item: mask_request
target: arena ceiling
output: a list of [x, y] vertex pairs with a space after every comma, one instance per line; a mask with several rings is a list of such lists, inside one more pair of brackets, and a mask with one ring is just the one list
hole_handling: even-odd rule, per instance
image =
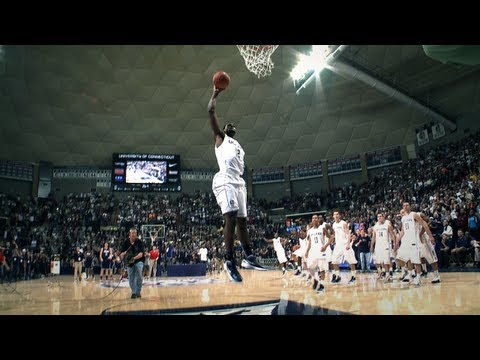
[[[419, 111], [398, 101], [355, 79], [345, 78], [325, 69], [321, 75], [321, 84], [311, 84], [297, 95], [289, 74], [296, 62], [296, 53], [309, 51], [310, 46], [281, 45], [272, 57], [275, 66], [271, 76], [259, 79], [248, 71], [235, 45], [186, 45], [152, 46], [128, 45], [20, 46], [4, 45], [0, 57], [0, 159], [38, 162], [45, 159], [58, 166], [91, 166], [110, 167], [113, 152], [181, 154], [183, 168], [216, 168], [212, 133], [208, 123], [207, 104], [212, 92], [211, 77], [216, 70], [224, 70], [231, 75], [231, 86], [219, 96], [217, 110], [221, 123], [232, 122], [237, 124], [237, 138], [245, 149], [247, 165], [251, 168], [288, 165], [343, 156], [396, 145], [415, 143], [415, 127], [432, 120]], [[441, 63], [426, 56], [420, 45], [351, 45], [341, 56], [380, 74], [428, 105], [433, 106], [451, 119], [456, 119], [464, 113], [480, 109], [480, 66], [460, 67]]]

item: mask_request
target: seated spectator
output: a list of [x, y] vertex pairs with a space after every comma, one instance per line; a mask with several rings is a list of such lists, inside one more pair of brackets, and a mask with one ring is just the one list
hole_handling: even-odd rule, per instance
[[474, 238], [478, 238], [479, 220], [473, 209], [470, 209], [468, 217], [468, 227], [469, 231]]
[[457, 233], [458, 237], [456, 241], [455, 248], [452, 248], [451, 253], [453, 259], [456, 263], [457, 266], [465, 267], [465, 259], [466, 255], [470, 250], [471, 245], [470, 243], [465, 236], [463, 232], [463, 230], [459, 229]]
[[448, 268], [451, 249], [451, 245], [449, 242], [454, 240], [449, 240], [449, 237], [445, 234], [443, 234], [442, 237], [440, 247], [440, 251], [439, 264], [441, 268]]
[[449, 222], [446, 218], [443, 222], [443, 231], [441, 235], [443, 236], [444, 234], [448, 236], [450, 239], [453, 235], [453, 230], [451, 226], [450, 227]]

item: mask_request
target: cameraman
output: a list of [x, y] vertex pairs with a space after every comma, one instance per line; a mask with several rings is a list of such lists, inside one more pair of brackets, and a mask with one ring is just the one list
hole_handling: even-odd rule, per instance
[[129, 232], [129, 239], [123, 243], [120, 249], [121, 253], [120, 255], [122, 260], [124, 260], [127, 267], [129, 285], [132, 292], [131, 299], [141, 298], [141, 292], [143, 276], [142, 278], [145, 257], [144, 254], [145, 251], [144, 244], [141, 240], [137, 239], [137, 232], [136, 228], [132, 227]]

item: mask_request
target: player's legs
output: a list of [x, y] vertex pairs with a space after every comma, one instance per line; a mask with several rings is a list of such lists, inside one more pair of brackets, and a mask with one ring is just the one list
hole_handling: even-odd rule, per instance
[[225, 214], [224, 215], [224, 228], [225, 254], [225, 260], [234, 260], [234, 234], [237, 221], [236, 212], [230, 212]]
[[323, 293], [323, 292], [325, 288], [324, 286], [325, 274], [327, 270], [328, 272], [329, 264], [326, 258], [322, 258], [324, 259], [320, 259], [318, 263], [319, 275], [319, 283], [317, 289], [317, 293]]
[[356, 281], [356, 265], [358, 261], [356, 259], [354, 251], [351, 247], [348, 250], [344, 248], [344, 257], [346, 261], [349, 265], [351, 270], [351, 276], [349, 281], [350, 285]]
[[237, 196], [235, 187], [229, 184], [221, 184], [213, 188], [213, 190], [215, 197], [224, 217], [224, 237], [226, 254], [225, 255], [226, 260], [233, 260], [234, 258], [233, 254], [234, 244], [234, 235], [237, 219], [237, 214], [239, 209]]
[[339, 283], [341, 280], [339, 268], [339, 264], [342, 263], [343, 259], [343, 251], [344, 245], [337, 244], [335, 247], [331, 256], [331, 262], [333, 269], [333, 273], [331, 282], [334, 283]]
[[247, 195], [245, 186], [241, 186], [236, 188], [236, 194], [238, 210], [237, 216], [238, 234], [239, 239], [246, 257], [252, 255], [251, 245], [248, 233], [246, 220], [247, 214]]
[[435, 250], [434, 246], [431, 242], [427, 242], [425, 245], [425, 253], [424, 253], [426, 261], [432, 266], [434, 276], [431, 282], [434, 283], [440, 283], [440, 278], [438, 268], [438, 259]]

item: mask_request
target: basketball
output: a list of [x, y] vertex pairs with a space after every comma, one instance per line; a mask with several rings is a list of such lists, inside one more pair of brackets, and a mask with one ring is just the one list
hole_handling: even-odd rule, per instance
[[213, 76], [213, 83], [217, 89], [226, 89], [228, 86], [230, 82], [230, 78], [228, 74], [226, 72], [222, 71], [217, 71]]

